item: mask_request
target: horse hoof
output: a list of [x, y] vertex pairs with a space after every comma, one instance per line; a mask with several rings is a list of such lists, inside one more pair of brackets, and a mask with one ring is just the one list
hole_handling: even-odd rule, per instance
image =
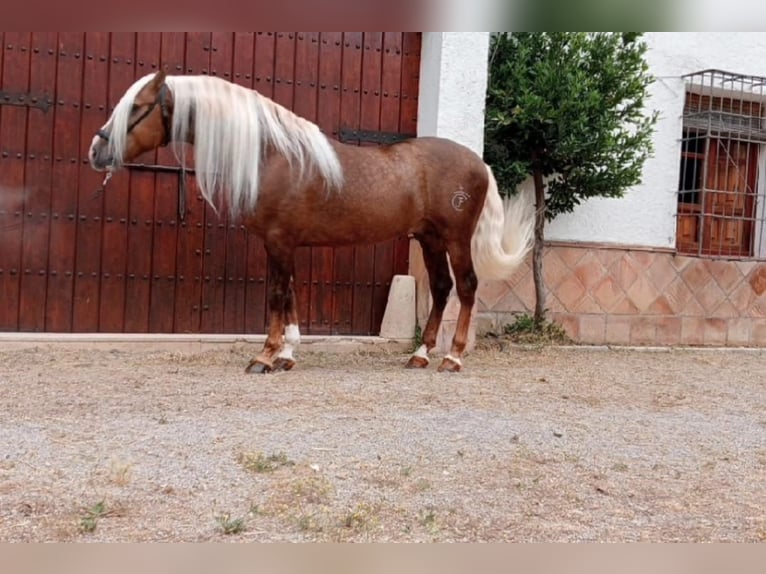
[[404, 368], [411, 369], [423, 369], [428, 367], [429, 363], [428, 359], [418, 356], [413, 355], [406, 364]]
[[273, 369], [275, 371], [289, 371], [295, 366], [296, 362], [290, 358], [277, 357], [274, 362]]
[[245, 372], [248, 374], [265, 374], [271, 372], [273, 369], [273, 367], [254, 359], [250, 361], [249, 365], [246, 367]]
[[438, 368], [438, 372], [458, 372], [461, 370], [462, 366], [460, 362], [446, 356]]

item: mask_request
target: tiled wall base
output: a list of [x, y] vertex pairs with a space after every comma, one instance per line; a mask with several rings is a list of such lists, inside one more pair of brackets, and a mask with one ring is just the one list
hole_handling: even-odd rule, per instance
[[[766, 346], [766, 263], [701, 259], [676, 255], [671, 253], [621, 249], [554, 245], [546, 247], [544, 269], [549, 317], [562, 325], [576, 342], [596, 344]], [[534, 307], [534, 290], [530, 259], [507, 281], [483, 282], [479, 287], [476, 324], [480, 332], [501, 327], [514, 321], [514, 312], [530, 312]], [[448, 321], [457, 317], [445, 316]]]

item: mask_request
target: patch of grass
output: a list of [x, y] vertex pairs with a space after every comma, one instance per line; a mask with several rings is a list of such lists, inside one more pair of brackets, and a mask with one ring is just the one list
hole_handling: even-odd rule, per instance
[[409, 477], [412, 473], [412, 467], [410, 466], [401, 467], [400, 474], [405, 477]]
[[255, 453], [241, 453], [238, 457], [238, 462], [243, 465], [246, 470], [256, 473], [266, 473], [273, 472], [280, 468], [294, 466], [295, 464], [292, 460], [288, 459], [287, 455], [283, 453], [275, 453], [268, 456], [260, 452]]
[[110, 469], [110, 481], [114, 484], [120, 486], [124, 486], [130, 483], [132, 472], [132, 464], [128, 463], [123, 463], [119, 461], [112, 461]]
[[541, 321], [536, 321], [534, 317], [525, 313], [521, 313], [516, 316], [514, 323], [505, 325], [503, 329], [503, 335], [510, 339], [512, 342], [522, 344], [567, 344], [572, 342], [562, 326], [554, 322], [544, 319]]
[[413, 346], [411, 352], [416, 351], [423, 343], [423, 333], [420, 325], [416, 325], [414, 332], [413, 341]]
[[291, 485], [292, 494], [298, 499], [300, 504], [322, 504], [327, 503], [332, 492], [332, 485], [328, 480], [322, 477], [309, 477], [302, 480], [294, 481]]
[[83, 509], [79, 527], [81, 532], [86, 533], [91, 533], [96, 530], [99, 519], [105, 516], [109, 513], [104, 500], [102, 500], [87, 508]]
[[230, 513], [223, 513], [216, 516], [215, 519], [224, 535], [229, 535], [241, 533], [245, 530], [245, 522], [243, 518], [232, 518]]
[[425, 528], [432, 534], [438, 531], [437, 516], [434, 508], [429, 506], [419, 512], [418, 517], [418, 523]]
[[359, 532], [362, 531], [368, 531], [377, 526], [377, 509], [366, 503], [358, 503], [356, 507], [346, 514], [341, 521], [344, 528]]

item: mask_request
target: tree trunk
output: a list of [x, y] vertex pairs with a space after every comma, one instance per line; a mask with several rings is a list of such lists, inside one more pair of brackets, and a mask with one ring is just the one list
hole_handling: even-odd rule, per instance
[[536, 324], [541, 325], [545, 318], [546, 304], [546, 297], [545, 288], [543, 280], [543, 258], [544, 236], [545, 212], [546, 214], [545, 193], [542, 171], [536, 168], [533, 171], [533, 178], [535, 190], [536, 206], [536, 213], [534, 233], [533, 262], [533, 276], [536, 296], [536, 300], [534, 318]]

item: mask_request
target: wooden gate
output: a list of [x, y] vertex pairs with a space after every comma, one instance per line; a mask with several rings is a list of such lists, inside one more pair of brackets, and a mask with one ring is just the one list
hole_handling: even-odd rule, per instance
[[[201, 199], [192, 176], [183, 177], [176, 169], [125, 170], [113, 177], [105, 193], [98, 193], [102, 178], [88, 166], [87, 151], [92, 137], [130, 83], [162, 66], [172, 74], [212, 74], [251, 87], [318, 124], [330, 136], [370, 146], [378, 133], [415, 134], [420, 50], [419, 33], [16, 33], [4, 32], [0, 56], [0, 330], [66, 332], [263, 333], [266, 315], [267, 269], [263, 244], [237, 224], [220, 217]], [[377, 334], [393, 274], [408, 272], [408, 239], [402, 238], [385, 243], [349, 248], [299, 249], [296, 276], [303, 331], [317, 334]], [[147, 165], [177, 166], [169, 149], [136, 160]], [[188, 189], [185, 219], [179, 218], [178, 191], [182, 184]]]

